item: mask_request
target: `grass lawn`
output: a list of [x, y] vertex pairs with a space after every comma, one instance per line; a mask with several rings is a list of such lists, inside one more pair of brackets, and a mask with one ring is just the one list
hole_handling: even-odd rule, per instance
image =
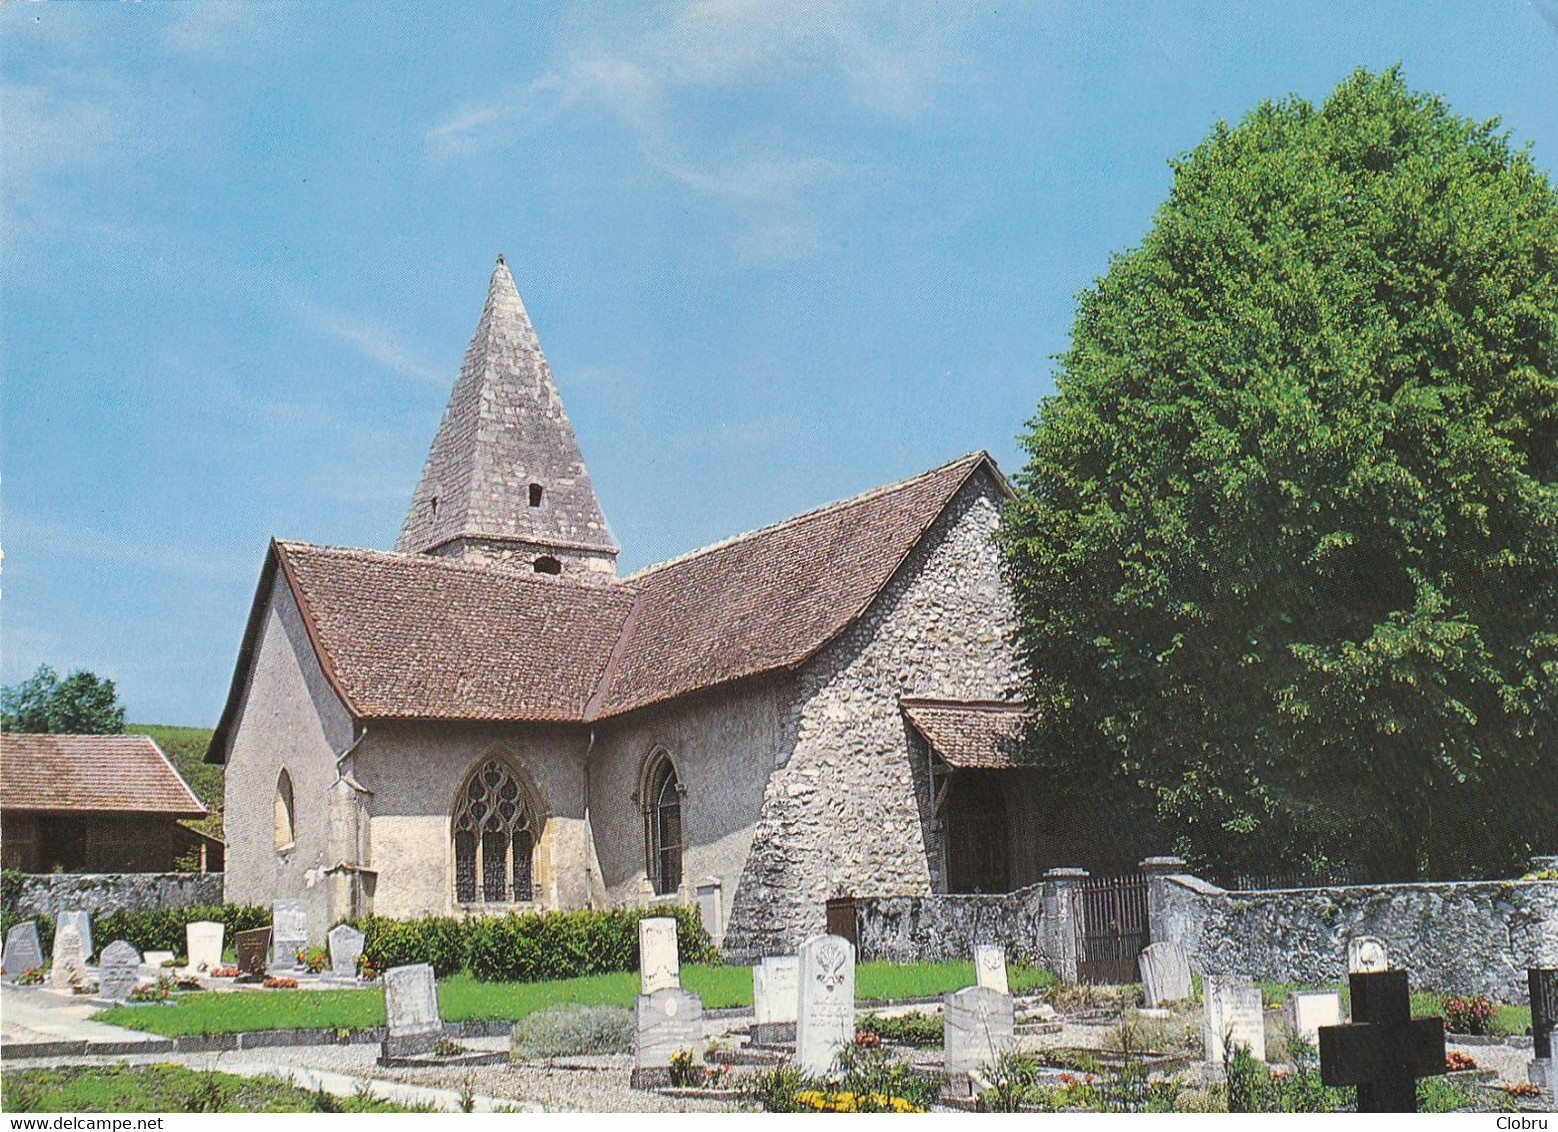
[[346, 1098], [302, 1090], [274, 1077], [245, 1077], [213, 1071], [196, 1071], [172, 1064], [136, 1067], [75, 1067], [41, 1070], [8, 1070], [0, 1080], [0, 1105], [6, 1112], [137, 1113], [180, 1112], [398, 1112], [419, 1111], [365, 1096]]
[[[356, 990], [199, 993], [175, 997], [172, 1005], [112, 1008], [94, 1016], [96, 1020], [137, 1030], [170, 1036], [296, 1028], [367, 1029], [384, 1024], [383, 992], [378, 988]], [[446, 1021], [501, 1019], [516, 1020], [539, 1009], [564, 1003], [633, 1005], [640, 979], [634, 971], [532, 983], [481, 983], [464, 974], [438, 982], [439, 1011]], [[861, 999], [908, 998], [946, 993], [976, 982], [971, 961], [931, 964], [864, 963], [857, 967], [856, 994]], [[682, 968], [683, 987], [700, 995], [707, 1009], [752, 1005], [751, 971], [748, 967], [692, 965]], [[1009, 968], [1009, 982], [1016, 993], [1052, 984], [1052, 973], [1014, 965]]]
[[[1344, 1013], [1350, 1011], [1350, 992], [1345, 982], [1327, 985], [1314, 985], [1291, 983], [1258, 982], [1264, 1002], [1267, 1006], [1283, 1004], [1289, 991], [1320, 990], [1336, 990], [1341, 994]], [[1527, 1033], [1533, 1023], [1529, 1004], [1520, 1005], [1499, 1003], [1495, 1005], [1493, 1032], [1502, 1035]], [[1437, 992], [1414, 990], [1411, 996], [1411, 1012], [1413, 1016], [1443, 1015], [1443, 994]]]

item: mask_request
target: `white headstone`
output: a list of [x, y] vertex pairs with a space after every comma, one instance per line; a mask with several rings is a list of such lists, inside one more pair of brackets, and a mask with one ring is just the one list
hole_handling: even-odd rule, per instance
[[223, 939], [225, 928], [221, 922], [197, 921], [186, 924], [187, 959], [189, 968], [193, 970], [208, 970], [222, 966]]
[[1139, 962], [1146, 1004], [1151, 1009], [1163, 1003], [1192, 999], [1193, 986], [1190, 968], [1183, 947], [1176, 942], [1161, 942], [1149, 946], [1141, 952]]
[[392, 968], [384, 972], [383, 981], [386, 1009], [386, 1035], [383, 1045], [383, 1055], [389, 1057], [412, 1056], [431, 1052], [442, 1034], [442, 1024], [438, 1006], [434, 970], [429, 963]]
[[982, 944], [974, 947], [974, 955], [977, 986], [989, 988], [1003, 995], [1009, 994], [1006, 960], [1004, 949], [1000, 945]]
[[300, 899], [284, 899], [273, 901], [272, 940], [272, 967], [278, 971], [298, 968], [297, 952], [308, 947], [308, 925], [306, 900]]
[[13, 977], [27, 970], [43, 967], [43, 957], [36, 922], [30, 920], [16, 924], [7, 932], [0, 963], [5, 975]]
[[954, 1094], [965, 1095], [979, 1091], [971, 1086], [970, 1074], [986, 1073], [1014, 1043], [1014, 1010], [1012, 997], [988, 987], [976, 986], [946, 995], [944, 1001], [944, 1037], [945, 1067], [949, 1088]]
[[1292, 1032], [1318, 1047], [1318, 1031], [1320, 1027], [1342, 1025], [1345, 1021], [1342, 1014], [1340, 993], [1333, 991], [1297, 992], [1288, 993], [1285, 1004], [1285, 1020]]
[[1204, 1040], [1206, 1061], [1216, 1069], [1220, 1069], [1231, 1046], [1245, 1046], [1255, 1060], [1265, 1061], [1264, 1013], [1260, 990], [1245, 976], [1205, 976], [1203, 983], [1205, 1005]]
[[118, 940], [107, 946], [101, 954], [99, 968], [99, 993], [102, 998], [113, 1000], [122, 1000], [127, 998], [139, 980], [140, 974], [141, 957], [133, 945], [123, 940]]
[[354, 978], [357, 974], [357, 961], [363, 950], [365, 934], [347, 924], [341, 924], [331, 930], [327, 937], [332, 975], [342, 978]]
[[799, 950], [800, 965], [797, 1001], [797, 1062], [803, 1073], [818, 1077], [830, 1075], [839, 1052], [855, 1039], [854, 981], [855, 948], [848, 940], [832, 935], [811, 936]]
[[1388, 950], [1382, 940], [1371, 936], [1352, 937], [1348, 942], [1347, 961], [1348, 973], [1370, 973], [1383, 971], [1389, 969], [1389, 959]]
[[86, 956], [79, 932], [73, 924], [69, 924], [57, 929], [55, 935], [50, 976], [50, 985], [57, 989], [65, 990], [86, 983]]
[[[638, 1070], [663, 1070], [670, 1066], [672, 1054], [685, 1050], [691, 1050], [696, 1061], [701, 1061], [704, 1045], [701, 997], [676, 987], [668, 987], [637, 997], [635, 1013], [635, 1065]], [[639, 1082], [646, 1084], [666, 1082], [645, 1082], [641, 1073]]]
[[759, 1024], [780, 1023], [794, 1023], [797, 1019], [797, 997], [800, 960], [795, 956], [764, 957], [753, 970], [754, 1006], [755, 1022]]
[[90, 916], [88, 912], [80, 910], [67, 910], [61, 911], [56, 922], [56, 930], [68, 924], [76, 928], [81, 939], [85, 956], [90, 960], [94, 950]]
[[641, 994], [648, 995], [660, 990], [679, 988], [679, 958], [677, 946], [676, 920], [668, 917], [643, 918], [639, 922], [639, 940], [641, 983]]
[[143, 954], [143, 964], [151, 967], [160, 968], [165, 964], [170, 963], [175, 959], [174, 953], [169, 951], [148, 951]]

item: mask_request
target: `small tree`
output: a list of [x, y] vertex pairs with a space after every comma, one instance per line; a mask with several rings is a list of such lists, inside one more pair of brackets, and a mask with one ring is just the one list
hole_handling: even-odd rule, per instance
[[1320, 108], [1298, 99], [1263, 104], [1174, 163], [1173, 186], [1148, 236], [1084, 294], [1056, 385], [1024, 440], [1030, 459], [1002, 528], [1037, 721], [1030, 756], [1086, 787], [1103, 815], [1139, 806], [1195, 861], [1266, 873], [1329, 860], [1374, 873], [1502, 873], [1553, 837], [1558, 810], [1558, 192], [1496, 125], [1456, 118], [1439, 98], [1410, 91], [1394, 71], [1353, 74]]
[[123, 731], [125, 711], [118, 701], [114, 682], [84, 670], [75, 670], [62, 680], [51, 667], [44, 663], [26, 682], [0, 689], [0, 729], [13, 732], [74, 734], [118, 734]]

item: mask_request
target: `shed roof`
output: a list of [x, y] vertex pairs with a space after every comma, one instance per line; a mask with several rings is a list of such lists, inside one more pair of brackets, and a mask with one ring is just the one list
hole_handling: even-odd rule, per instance
[[901, 711], [939, 757], [954, 769], [1016, 769], [1019, 765], [1014, 756], [1016, 742], [1028, 714], [1025, 705], [1001, 701], [964, 701], [906, 697], [899, 700]]
[[0, 733], [0, 804], [7, 810], [46, 811], [99, 811], [153, 813], [185, 818], [205, 817], [207, 811], [155, 742], [145, 735], [85, 735]]

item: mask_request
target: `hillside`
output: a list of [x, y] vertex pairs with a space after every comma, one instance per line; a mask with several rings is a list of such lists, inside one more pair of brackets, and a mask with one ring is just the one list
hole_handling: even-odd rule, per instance
[[224, 787], [222, 767], [201, 762], [213, 733], [211, 729], [191, 727], [131, 723], [124, 726], [125, 733], [148, 735], [159, 745], [200, 800], [211, 812], [208, 818], [187, 824], [214, 837], [223, 838], [222, 808]]

